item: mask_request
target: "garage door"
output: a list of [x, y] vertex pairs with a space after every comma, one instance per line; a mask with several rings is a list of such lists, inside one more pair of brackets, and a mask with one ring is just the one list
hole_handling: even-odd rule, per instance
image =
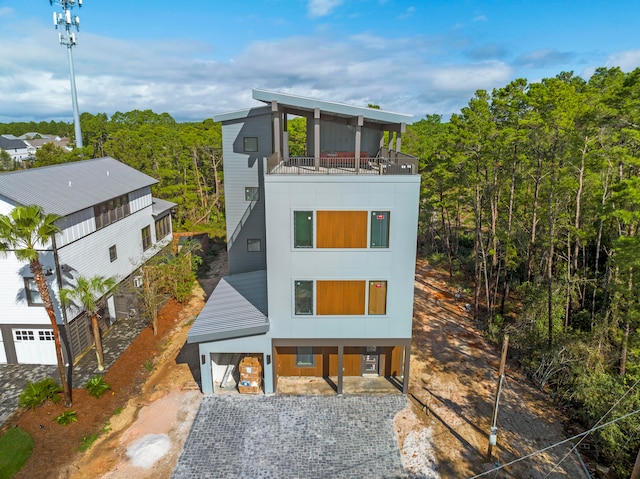
[[4, 364], [7, 362], [6, 353], [4, 346], [3, 338], [2, 336], [2, 332], [0, 329], [0, 364]]
[[13, 337], [18, 364], [57, 364], [53, 331], [45, 329], [13, 329]]

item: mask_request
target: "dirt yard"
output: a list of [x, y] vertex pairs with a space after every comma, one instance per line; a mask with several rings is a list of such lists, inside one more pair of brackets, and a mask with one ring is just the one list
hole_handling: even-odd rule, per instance
[[[499, 346], [490, 345], [475, 327], [471, 315], [466, 312], [464, 304], [472, 302], [470, 298], [455, 298], [456, 290], [444, 272], [433, 270], [425, 260], [418, 260], [416, 268], [414, 318], [410, 386], [410, 395], [426, 407], [426, 413], [416, 413], [431, 430], [438, 470], [442, 478], [467, 478], [489, 470], [496, 464], [506, 464], [569, 437], [563, 427], [564, 418], [551, 404], [549, 397], [532, 387], [529, 381], [518, 372], [507, 367], [499, 406], [497, 445], [493, 447], [493, 460], [487, 461], [488, 438], [498, 377], [499, 359]], [[585, 478], [575, 454], [571, 453], [560, 465], [554, 468], [569, 451], [570, 443], [501, 469], [500, 474], [492, 473], [482, 477], [543, 478]]]
[[[490, 468], [495, 463], [503, 464], [565, 438], [561, 417], [551, 406], [548, 398], [531, 387], [525, 378], [509, 368], [501, 400], [498, 441], [491, 464], [486, 458], [490, 420], [497, 378], [498, 360], [495, 347], [484, 340], [464, 308], [465, 298], [455, 299], [453, 286], [448, 284], [444, 273], [431, 269], [425, 261], [419, 260], [416, 269], [414, 324], [410, 390], [413, 405], [398, 415], [395, 422], [400, 444], [410, 437], [431, 437], [437, 472], [441, 478], [469, 478]], [[86, 478], [170, 478], [201, 399], [192, 372], [184, 360], [186, 335], [192, 320], [202, 308], [206, 293], [200, 288], [187, 305], [169, 304], [161, 311], [159, 335], [155, 338], [147, 327], [104, 377], [113, 389], [99, 400], [88, 396], [84, 390], [74, 390], [74, 405], [79, 421], [63, 428], [51, 420], [63, 410], [62, 406], [47, 405], [21, 415], [16, 423], [34, 437], [36, 445], [32, 456], [17, 478], [51, 477], [79, 479]], [[519, 463], [485, 477], [540, 478], [583, 478], [572, 454], [552, 473], [547, 475], [569, 449], [563, 446]], [[210, 274], [200, 282], [208, 294], [226, 271], [226, 255], [221, 254], [211, 266]], [[101, 433], [88, 452], [77, 452], [82, 440], [94, 433]], [[139, 461], [146, 456], [159, 459], [148, 467]], [[416, 474], [415, 478], [426, 479], [437, 475]], [[147, 371], [148, 361], [153, 361], [153, 371]]]

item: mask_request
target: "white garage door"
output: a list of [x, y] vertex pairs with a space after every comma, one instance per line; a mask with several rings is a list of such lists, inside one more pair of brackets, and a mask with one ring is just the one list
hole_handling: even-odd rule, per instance
[[18, 364], [57, 364], [53, 331], [44, 329], [13, 329], [13, 337]]
[[6, 353], [4, 346], [3, 338], [2, 336], [2, 332], [0, 329], [0, 364], [4, 364], [7, 362]]

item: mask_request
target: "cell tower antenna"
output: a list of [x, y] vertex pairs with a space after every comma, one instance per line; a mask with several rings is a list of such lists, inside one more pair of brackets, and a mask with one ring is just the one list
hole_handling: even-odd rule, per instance
[[62, 11], [53, 13], [53, 21], [56, 29], [59, 29], [59, 40], [60, 44], [67, 47], [69, 72], [74, 119], [75, 141], [77, 148], [83, 148], [83, 143], [78, 108], [77, 96], [74, 70], [72, 52], [72, 48], [76, 43], [76, 36], [72, 29], [79, 31], [80, 20], [78, 16], [73, 14], [73, 8], [77, 6], [78, 8], [82, 7], [82, 0], [49, 0], [50, 5], [59, 5]]

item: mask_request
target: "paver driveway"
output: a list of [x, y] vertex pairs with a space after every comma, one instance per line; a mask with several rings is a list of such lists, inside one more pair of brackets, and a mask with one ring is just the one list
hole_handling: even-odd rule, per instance
[[250, 478], [255, 479], [272, 478], [276, 479], [299, 478], [406, 478], [401, 462], [399, 449], [393, 426], [393, 416], [407, 406], [407, 397], [398, 395], [370, 396], [216, 396], [204, 398], [202, 402], [173, 475], [173, 479], [204, 478]]

